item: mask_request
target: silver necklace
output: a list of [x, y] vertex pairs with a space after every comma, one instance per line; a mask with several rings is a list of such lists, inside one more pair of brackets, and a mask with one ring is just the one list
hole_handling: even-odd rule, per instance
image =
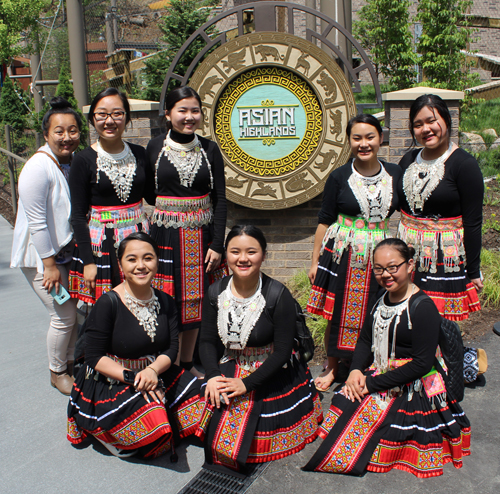
[[201, 145], [196, 134], [194, 134], [194, 138], [191, 142], [184, 144], [175, 142], [170, 136], [170, 130], [165, 139], [164, 144], [155, 164], [155, 185], [158, 190], [158, 181], [157, 177], [159, 164], [161, 158], [164, 154], [170, 162], [174, 165], [178, 173], [181, 185], [188, 188], [192, 187], [196, 176], [202, 164], [202, 157], [204, 157], [208, 167], [210, 178], [210, 188], [213, 189], [213, 179], [211, 169], [211, 165], [205, 151]]
[[[412, 291], [410, 296], [395, 306], [389, 306], [385, 304], [384, 299], [387, 292], [378, 300], [373, 318], [373, 325], [372, 329], [373, 333], [372, 348], [374, 356], [374, 363], [377, 369], [383, 372], [389, 370], [389, 365], [388, 361], [389, 355], [389, 330], [394, 318], [392, 345], [390, 358], [395, 359], [396, 337], [396, 330], [403, 312], [408, 310], [409, 301], [413, 294], [416, 286], [412, 284]], [[408, 316], [408, 329], [412, 329], [410, 318]]]
[[241, 350], [245, 348], [249, 337], [256, 323], [259, 319], [265, 307], [266, 303], [265, 299], [261, 292], [262, 284], [262, 280], [259, 275], [259, 282], [255, 292], [251, 297], [242, 299], [236, 297], [232, 292], [232, 277], [227, 287], [218, 297], [218, 313], [217, 322], [219, 335], [225, 347], [230, 349]]
[[385, 169], [380, 161], [379, 162], [381, 169], [379, 173], [372, 177], [367, 177], [362, 175], [354, 168], [354, 160], [351, 165], [352, 173], [348, 180], [349, 185], [357, 201], [363, 216], [366, 220], [374, 222], [380, 222], [387, 218], [392, 202], [393, 189], [392, 184], [392, 177]]
[[147, 300], [141, 300], [134, 297], [124, 289], [125, 297], [125, 305], [136, 318], [153, 342], [156, 334], [156, 326], [158, 326], [157, 317], [160, 310], [160, 305], [152, 287], [151, 290], [151, 297]]
[[450, 155], [453, 147], [451, 142], [447, 151], [435, 160], [425, 160], [422, 158], [423, 148], [418, 154], [414, 163], [410, 165], [404, 174], [403, 179], [403, 189], [409, 206], [413, 214], [422, 211], [427, 200], [443, 178], [445, 170], [445, 162]]
[[127, 143], [124, 141], [124, 149], [121, 153], [115, 154], [110, 154], [103, 150], [98, 140], [97, 143], [97, 173], [96, 182], [99, 183], [99, 171], [104, 172], [111, 182], [120, 201], [124, 203], [128, 200], [136, 172], [137, 166], [136, 159]]

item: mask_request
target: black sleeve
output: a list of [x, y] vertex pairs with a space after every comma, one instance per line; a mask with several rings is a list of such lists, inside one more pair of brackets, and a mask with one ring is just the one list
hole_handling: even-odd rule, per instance
[[224, 164], [222, 155], [216, 143], [211, 142], [209, 148], [211, 154], [207, 153], [212, 168], [213, 180], [213, 188], [211, 192], [211, 196], [214, 208], [213, 237], [210, 248], [218, 253], [222, 253], [225, 233], [227, 214], [227, 206], [225, 190], [225, 183]]
[[456, 181], [460, 197], [460, 204], [462, 213], [464, 232], [464, 243], [467, 265], [467, 273], [470, 279], [480, 278], [480, 258], [482, 226], [484, 185], [483, 177], [476, 159], [472, 156], [464, 152], [466, 158], [460, 164], [457, 171]]
[[111, 340], [115, 322], [113, 315], [112, 300], [106, 293], [99, 298], [89, 314], [86, 324], [84, 345], [85, 351], [85, 363], [93, 368], [103, 356], [106, 356], [111, 345]]
[[170, 336], [170, 344], [168, 349], [161, 353], [171, 359], [172, 364], [177, 358], [179, 348], [178, 327], [178, 321], [176, 305], [172, 297], [166, 293], [155, 290], [155, 292], [158, 297], [162, 307], [168, 306], [167, 313], [168, 325]]
[[337, 219], [338, 214], [337, 203], [337, 197], [340, 190], [340, 185], [338, 179], [340, 173], [337, 169], [330, 174], [325, 185], [322, 202], [322, 206], [318, 216], [318, 223], [321, 224], [332, 225]]
[[74, 232], [74, 237], [78, 247], [80, 257], [85, 265], [92, 264], [95, 262], [92, 252], [90, 236], [87, 219], [91, 201], [91, 185], [92, 179], [88, 159], [86, 156], [88, 148], [87, 149], [75, 155], [70, 168], [69, 183], [71, 198], [71, 222]]
[[205, 371], [205, 380], [207, 381], [212, 378], [221, 375], [218, 363], [223, 353], [223, 345], [218, 334], [217, 319], [217, 305], [212, 305], [211, 299], [217, 300], [220, 288], [220, 282], [216, 282], [210, 286], [204, 299], [202, 313], [203, 315], [201, 325], [199, 343], [199, 353], [201, 361]]
[[370, 393], [378, 391], [383, 391], [410, 383], [426, 375], [432, 368], [434, 361], [439, 339], [441, 317], [434, 303], [429, 297], [420, 301], [419, 305], [411, 316], [412, 327], [411, 331], [412, 339], [412, 360], [406, 364], [396, 369], [374, 377], [367, 375], [366, 385]]
[[[292, 352], [295, 333], [296, 312], [293, 298], [288, 289], [285, 287], [272, 315], [274, 334], [273, 342], [274, 346], [274, 351], [255, 372], [242, 380], [248, 391], [254, 390], [272, 378], [273, 374], [277, 372], [290, 358]], [[260, 317], [267, 317], [264, 313]]]
[[145, 182], [143, 192], [143, 197], [149, 205], [155, 205], [155, 201], [156, 197], [155, 192], [154, 177], [151, 173], [151, 168], [147, 157], [145, 148], [139, 145], [128, 143], [136, 159], [137, 166], [143, 168], [145, 173]]

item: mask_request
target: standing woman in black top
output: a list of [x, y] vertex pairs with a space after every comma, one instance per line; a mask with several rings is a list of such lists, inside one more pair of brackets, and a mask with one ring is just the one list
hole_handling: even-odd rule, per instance
[[402, 173], [397, 165], [381, 161], [376, 155], [382, 142], [382, 129], [377, 119], [371, 115], [361, 114], [352, 118], [346, 129], [353, 159], [330, 174], [325, 186], [322, 205], [319, 215], [309, 276], [312, 286], [307, 308], [309, 312], [323, 316], [328, 322], [325, 339], [328, 362], [326, 369], [314, 380], [319, 391], [327, 391], [335, 379], [339, 358], [351, 359], [366, 313], [368, 301], [378, 288], [371, 270], [371, 257], [374, 246], [389, 234], [389, 217], [398, 206], [397, 184]]
[[211, 282], [226, 275], [227, 269], [225, 262], [221, 264], [227, 212], [223, 158], [216, 143], [195, 134], [203, 119], [202, 103], [198, 94], [191, 87], [180, 87], [173, 90], [166, 96], [165, 111], [168, 132], [150, 141], [147, 147], [147, 153], [155, 184], [156, 206], [152, 220], [151, 234], [160, 247], [160, 265], [154, 286], [174, 297], [178, 310], [180, 338], [179, 364], [198, 377], [203, 376], [193, 365], [193, 357], [198, 331], [201, 325], [203, 296]]
[[122, 280], [116, 256], [116, 250], [120, 242], [131, 233], [137, 231], [149, 232], [149, 225], [142, 202], [144, 196], [149, 203], [154, 203], [153, 188], [146, 192], [146, 184], [153, 181], [146, 179], [147, 169], [145, 151], [143, 147], [123, 141], [122, 136], [131, 118], [129, 103], [126, 96], [115, 88], [108, 88], [97, 95], [92, 102], [89, 112], [89, 121], [95, 128], [99, 136], [98, 141], [76, 155], [73, 162], [69, 180], [72, 208], [72, 216], [71, 221], [77, 246], [74, 252], [70, 270], [70, 280], [69, 291], [72, 296], [93, 305], [99, 297], [119, 284]]
[[414, 282], [432, 298], [443, 317], [457, 321], [467, 319], [470, 312], [480, 310], [477, 292], [483, 288], [480, 272], [482, 210], [484, 187], [483, 178], [476, 159], [451, 141], [451, 116], [446, 104], [439, 96], [430, 94], [421, 96], [412, 104], [409, 117], [411, 133], [415, 141], [422, 145], [424, 149], [413, 149], [399, 161], [404, 174], [398, 189], [401, 208], [401, 222], [399, 228], [399, 237], [416, 249], [416, 266]]

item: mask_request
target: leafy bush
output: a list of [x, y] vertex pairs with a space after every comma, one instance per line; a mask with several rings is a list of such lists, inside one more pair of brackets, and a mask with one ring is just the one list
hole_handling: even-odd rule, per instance
[[496, 308], [500, 307], [500, 254], [499, 252], [483, 249], [481, 253], [481, 266], [484, 276], [483, 282], [484, 286], [481, 296], [482, 305]]

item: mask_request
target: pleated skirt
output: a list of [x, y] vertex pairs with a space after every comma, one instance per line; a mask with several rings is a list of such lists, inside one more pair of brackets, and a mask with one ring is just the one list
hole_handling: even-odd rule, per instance
[[[312, 381], [312, 377], [306, 363], [293, 356], [290, 361], [260, 388], [230, 400], [229, 405], [223, 405], [218, 409], [205, 401], [202, 417], [196, 435], [204, 440], [206, 465], [217, 466], [243, 472], [247, 463], [260, 463], [280, 459], [298, 452], [317, 437], [319, 425], [323, 416], [320, 399]], [[219, 365], [223, 376], [245, 378], [250, 372], [239, 366], [235, 359]], [[202, 385], [201, 391], [204, 402], [205, 385]]]
[[138, 450], [143, 457], [158, 457], [170, 449], [175, 438], [183, 438], [195, 432], [201, 416], [202, 404], [199, 399], [200, 383], [192, 374], [173, 364], [161, 377], [165, 384], [165, 404], [155, 402], [147, 403], [140, 392], [135, 391], [134, 386], [115, 381], [110, 382], [107, 378], [88, 367], [83, 367], [76, 377], [68, 407], [67, 439], [74, 444], [79, 444], [88, 436], [93, 436], [119, 449], [126, 450]]

